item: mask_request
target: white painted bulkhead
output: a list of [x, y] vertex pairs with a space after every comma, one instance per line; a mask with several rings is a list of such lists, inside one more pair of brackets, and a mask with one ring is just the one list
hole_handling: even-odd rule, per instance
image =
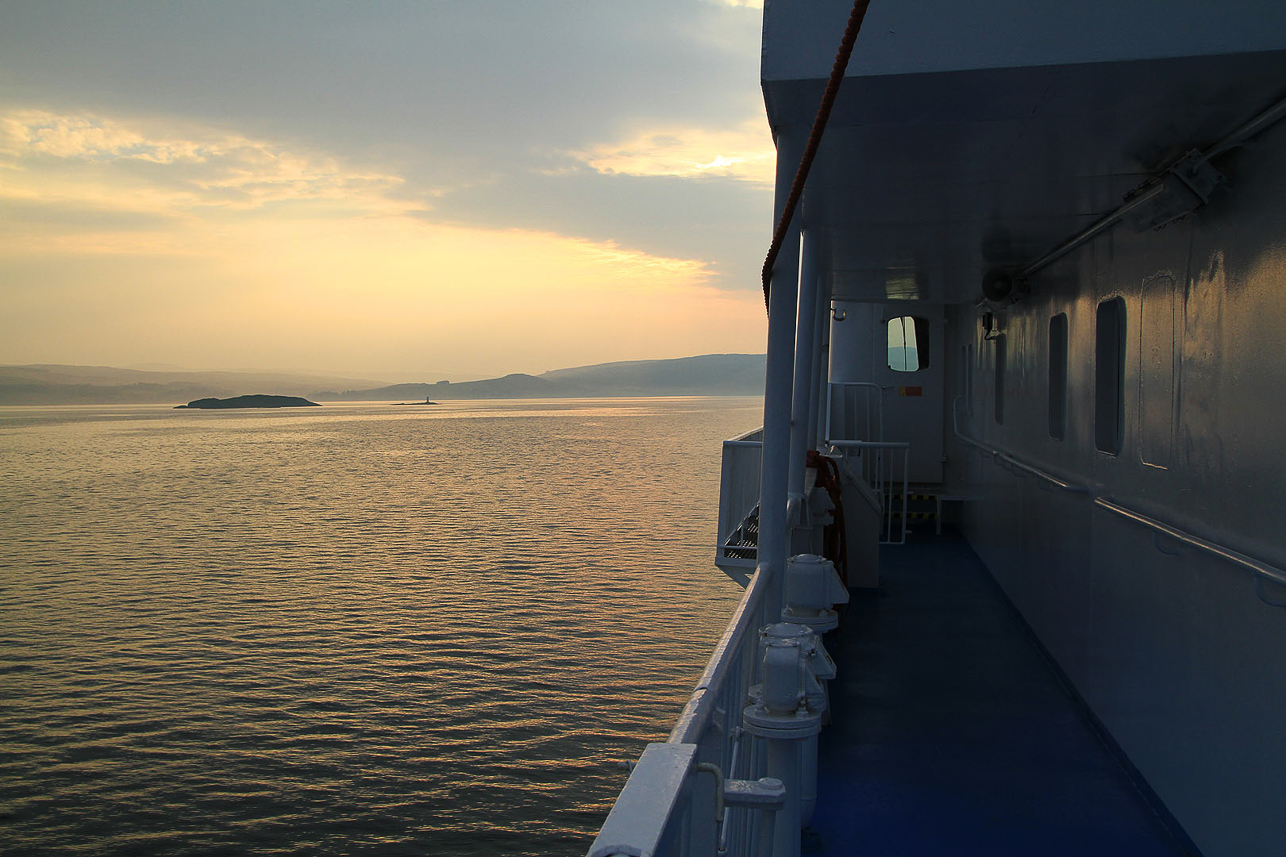
[[[870, 332], [892, 301], [944, 306], [939, 434], [945, 438], [944, 490], [973, 498], [960, 512], [964, 534], [1115, 743], [1206, 857], [1275, 856], [1286, 839], [1286, 738], [1279, 721], [1286, 704], [1286, 608], [1286, 590], [1233, 563], [1184, 545], [1112, 510], [1122, 507], [1278, 568], [1286, 568], [1286, 458], [1281, 429], [1286, 413], [1286, 122], [1274, 126], [1215, 163], [1230, 184], [1194, 215], [1157, 232], [1120, 224], [1030, 278], [1030, 294], [1008, 306], [979, 306], [982, 273], [1034, 259], [1121, 202], [1122, 195], [1187, 150], [1206, 147], [1286, 94], [1286, 4], [1090, 3], [1055, 7], [1001, 0], [972, 4], [921, 2], [873, 5], [804, 199], [803, 226], [818, 237], [820, 268], [833, 298]], [[764, 92], [779, 146], [797, 149], [812, 119], [831, 53], [851, 3], [768, 0], [765, 11]], [[881, 341], [847, 335], [831, 324], [831, 381], [874, 381]], [[963, 435], [1066, 483], [1067, 491], [956, 439], [955, 411]], [[1119, 370], [1104, 370], [1110, 328], [1119, 332]], [[1049, 346], [1066, 330], [1065, 374]], [[995, 312], [992, 335], [983, 331], [982, 312]]]
[[[832, 314], [830, 340], [831, 423], [829, 437], [833, 439], [899, 441], [911, 442], [914, 453], [910, 459], [910, 481], [918, 483], [941, 483], [943, 476], [943, 457], [945, 332], [943, 306], [904, 302], [869, 303], [844, 301], [837, 303]], [[920, 318], [927, 322], [928, 340], [917, 350], [919, 368], [911, 370], [895, 369], [889, 357], [889, 320], [904, 317]], [[894, 476], [900, 479], [900, 461], [894, 461]]]
[[[1278, 125], [1227, 166], [1234, 189], [1197, 214], [1158, 233], [1119, 227], [1034, 278], [1030, 296], [997, 319], [1005, 341], [1004, 419], [995, 419], [997, 342], [984, 342], [978, 310], [959, 306], [950, 329], [953, 354], [973, 354], [973, 399], [960, 415], [964, 433], [1088, 489], [1084, 494], [1061, 491], [998, 467], [963, 443], [949, 441], [949, 481], [985, 499], [965, 506], [964, 531], [999, 582], [1120, 747], [1206, 856], [1277, 854], [1286, 834], [1286, 735], [1279, 720], [1286, 707], [1286, 610], [1257, 597], [1256, 577], [1247, 570], [1159, 535], [1093, 502], [1098, 496], [1270, 564], [1286, 568], [1281, 509], [1286, 501], [1286, 459], [1282, 457], [1286, 369], [1286, 127]], [[1123, 410], [1120, 453], [1100, 452], [1095, 436], [1097, 308], [1118, 297], [1125, 309]], [[1049, 435], [1050, 319], [1066, 313], [1069, 349], [1065, 438]], [[1286, 600], [1286, 588], [1263, 582], [1266, 600]], [[956, 373], [954, 395], [966, 396], [963, 373]]]

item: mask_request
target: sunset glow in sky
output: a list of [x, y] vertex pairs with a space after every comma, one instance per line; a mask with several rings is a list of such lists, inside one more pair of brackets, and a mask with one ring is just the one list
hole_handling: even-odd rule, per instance
[[765, 322], [757, 274], [771, 229], [772, 146], [758, 87], [760, 4], [730, 0], [537, 2], [180, 2], [111, 4], [6, 0], [0, 7], [0, 363], [169, 364], [186, 368], [275, 368], [312, 370], [397, 380], [457, 379], [619, 360], [762, 350]]

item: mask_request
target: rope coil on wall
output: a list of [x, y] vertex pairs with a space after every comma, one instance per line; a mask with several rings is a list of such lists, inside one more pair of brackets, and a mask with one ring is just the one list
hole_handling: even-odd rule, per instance
[[845, 73], [855, 42], [871, 0], [856, 0], [851, 13], [804, 151], [762, 269], [762, 281], [766, 308], [769, 300], [772, 271], [799, 202], [810, 170]]

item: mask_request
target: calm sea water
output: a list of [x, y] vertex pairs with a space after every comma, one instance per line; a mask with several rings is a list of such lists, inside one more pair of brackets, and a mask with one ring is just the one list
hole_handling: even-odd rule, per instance
[[0, 408], [0, 852], [7, 854], [580, 854], [587, 846], [626, 775], [615, 767], [667, 733], [740, 593], [712, 564], [721, 440], [758, 424], [758, 402], [748, 398], [451, 403], [430, 407], [334, 405], [308, 410], [197, 412], [151, 406]]

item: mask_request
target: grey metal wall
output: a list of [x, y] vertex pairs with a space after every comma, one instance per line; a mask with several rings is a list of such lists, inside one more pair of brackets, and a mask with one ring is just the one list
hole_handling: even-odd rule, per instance
[[[1036, 277], [1031, 296], [1000, 317], [1006, 355], [1004, 422], [994, 417], [996, 342], [983, 341], [978, 308], [953, 306], [948, 341], [950, 396], [974, 391], [961, 414], [960, 427], [971, 436], [1088, 489], [1084, 495], [1054, 490], [997, 466], [948, 435], [948, 484], [984, 499], [965, 505], [964, 528], [970, 541], [1105, 726], [1207, 857], [1281, 854], [1286, 831], [1286, 611], [1257, 598], [1254, 577], [1243, 569], [1179, 545], [1092, 503], [1098, 495], [1272, 564], [1286, 568], [1286, 282], [1286, 127], [1277, 126], [1219, 165], [1233, 185], [1197, 214], [1162, 231], [1139, 234], [1122, 225]], [[1101, 453], [1095, 446], [1095, 345], [1097, 305], [1119, 295], [1125, 306], [1124, 421], [1120, 454]], [[1066, 312], [1070, 331], [1066, 438], [1048, 436], [1048, 320]], [[959, 363], [967, 356], [971, 384]], [[1286, 600], [1280, 588], [1265, 595]]]

